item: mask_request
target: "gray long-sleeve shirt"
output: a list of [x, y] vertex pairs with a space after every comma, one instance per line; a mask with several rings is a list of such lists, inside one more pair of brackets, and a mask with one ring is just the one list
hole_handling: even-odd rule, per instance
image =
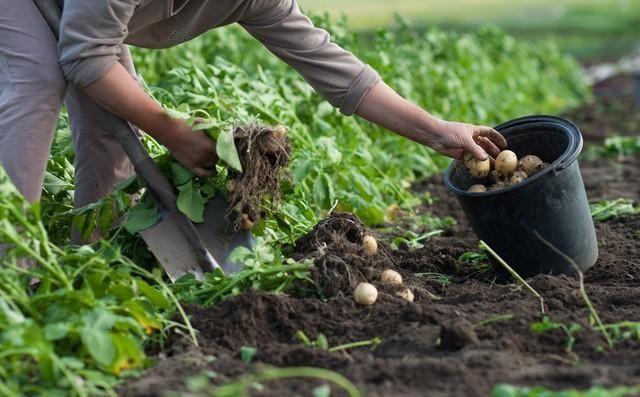
[[314, 26], [310, 20], [302, 14], [294, 0], [64, 0], [59, 44], [60, 64], [67, 79], [75, 85], [85, 86], [99, 79], [118, 60], [121, 43], [147, 48], [167, 48], [189, 40], [213, 28], [237, 22], [272, 52], [298, 71], [315, 90], [343, 113], [348, 115], [354, 112], [369, 89], [380, 80], [378, 74], [347, 51], [332, 43], [327, 32]]

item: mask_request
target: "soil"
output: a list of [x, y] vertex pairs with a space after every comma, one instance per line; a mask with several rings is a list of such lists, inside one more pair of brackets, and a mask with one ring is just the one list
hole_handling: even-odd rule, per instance
[[[157, 364], [138, 378], [129, 380], [119, 393], [124, 396], [156, 396], [167, 390], [186, 391], [185, 379], [209, 369], [212, 384], [220, 384], [266, 366], [306, 366], [328, 368], [346, 376], [370, 397], [457, 396], [487, 396], [496, 383], [504, 382], [519, 385], [540, 385], [555, 389], [575, 388], [584, 389], [593, 386], [637, 385], [640, 381], [640, 341], [637, 334], [626, 339], [611, 331], [616, 343], [610, 348], [601, 333], [594, 329], [575, 277], [539, 275], [527, 281], [544, 297], [548, 318], [568, 326], [575, 323], [581, 328], [573, 334], [576, 342], [569, 351], [567, 335], [560, 328], [541, 333], [532, 332], [531, 325], [542, 320], [539, 301], [518, 283], [498, 283], [487, 269], [458, 260], [462, 253], [477, 250], [477, 241], [454, 198], [443, 185], [441, 176], [435, 176], [413, 187], [430, 193], [433, 203], [421, 209], [439, 216], [451, 216], [458, 222], [441, 235], [427, 240], [422, 249], [393, 251], [387, 243], [392, 236], [380, 230], [368, 230], [350, 214], [336, 214], [321, 223], [295, 246], [296, 257], [313, 257], [317, 266], [313, 276], [324, 289], [325, 299], [249, 291], [209, 308], [187, 307], [194, 325], [199, 331], [200, 347], [191, 346], [184, 338], [172, 337], [168, 347], [155, 358]], [[600, 254], [597, 264], [585, 274], [585, 289], [605, 325], [638, 320], [640, 313], [640, 216], [634, 215], [596, 223]], [[589, 199], [624, 197], [640, 201], [640, 157], [617, 159], [601, 159], [580, 164]], [[376, 279], [386, 267], [401, 272], [405, 285], [412, 289], [416, 299], [411, 304], [396, 295], [397, 288], [381, 287], [376, 305], [364, 307], [354, 303], [350, 291], [356, 282]], [[251, 396], [309, 396], [321, 382], [302, 378], [264, 382], [262, 390], [254, 389]], [[334, 353], [304, 346], [294, 335], [301, 330], [313, 340], [322, 333], [330, 346], [378, 337], [383, 341], [374, 348], [362, 347]], [[365, 256], [360, 245], [364, 234], [374, 234], [382, 244], [376, 257]], [[244, 363], [239, 352], [244, 345], [258, 349], [251, 364]], [[347, 395], [334, 386], [332, 396]]]
[[[231, 234], [241, 229], [247, 230], [252, 228], [255, 223], [261, 219], [263, 215], [259, 210], [267, 196], [272, 206], [272, 210], [276, 209], [280, 199], [280, 182], [283, 178], [284, 170], [290, 159], [291, 146], [284, 126], [269, 127], [256, 124], [251, 124], [236, 127], [234, 131], [234, 139], [243, 173], [230, 171], [227, 185], [229, 204], [229, 210], [226, 215], [230, 226], [229, 234]], [[275, 131], [281, 132], [279, 136]]]
[[[560, 329], [541, 334], [531, 333], [530, 324], [542, 320], [538, 301], [518, 285], [493, 283], [491, 277], [458, 260], [463, 252], [474, 249], [477, 242], [456, 204], [437, 177], [421, 184], [438, 200], [428, 208], [436, 214], [452, 215], [459, 222], [443, 237], [434, 237], [416, 252], [393, 252], [386, 247], [375, 260], [361, 255], [358, 237], [365, 231], [355, 218], [343, 214], [331, 220], [339, 225], [333, 234], [320, 224], [298, 247], [299, 255], [311, 253], [322, 235], [326, 242], [323, 269], [337, 270], [324, 278], [316, 274], [320, 282], [335, 280], [335, 286], [326, 285], [330, 299], [302, 298], [251, 291], [210, 308], [188, 307], [195, 327], [199, 330], [201, 347], [197, 349], [182, 341], [175, 343], [159, 357], [159, 363], [142, 377], [128, 383], [121, 395], [151, 396], [168, 389], [184, 390], [184, 378], [207, 368], [217, 373], [216, 383], [234, 378], [262, 364], [281, 366], [315, 366], [333, 369], [345, 375], [372, 396], [423, 396], [427, 389], [430, 396], [460, 396], [487, 395], [495, 383], [535, 384], [557, 389], [569, 387], [586, 388], [592, 385], [636, 384], [640, 379], [640, 348], [638, 340], [623, 340], [609, 350], [602, 336], [590, 328], [588, 310], [579, 295], [577, 281], [568, 277], [537, 276], [529, 282], [544, 297], [550, 319], [567, 324], [578, 323], [581, 327], [571, 352], [566, 352], [567, 338]], [[598, 262], [585, 276], [586, 289], [602, 319], [607, 324], [636, 319], [640, 311], [640, 215], [596, 224], [601, 253]], [[358, 307], [348, 293], [354, 281], [374, 278], [386, 267], [397, 269], [415, 294], [415, 303], [408, 303], [396, 296], [393, 290], [382, 290], [377, 303], [371, 307]], [[607, 197], [607, 191], [635, 200], [640, 199], [638, 187], [624, 191], [617, 186], [625, 175], [640, 175], [640, 158], [621, 164], [626, 173], [617, 173], [608, 162], [583, 164], [583, 173], [591, 198]], [[300, 329], [313, 339], [322, 332], [332, 345], [380, 337], [383, 341], [376, 349], [360, 348], [344, 353], [331, 353], [303, 346], [293, 335]], [[319, 383], [296, 380], [271, 382], [258, 396], [310, 395], [308, 390]], [[243, 363], [239, 353], [242, 346], [255, 346], [258, 352], [251, 367]], [[450, 276], [449, 284], [415, 273], [435, 273]], [[338, 249], [346, 254], [337, 257]], [[607, 179], [602, 175], [617, 176]]]

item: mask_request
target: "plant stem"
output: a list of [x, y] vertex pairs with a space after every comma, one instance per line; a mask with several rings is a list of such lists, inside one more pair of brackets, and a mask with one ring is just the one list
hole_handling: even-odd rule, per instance
[[480, 240], [480, 246], [488, 251], [508, 272], [517, 280], [522, 284], [535, 296], [539, 299], [541, 307], [541, 312], [543, 315], [545, 314], [544, 301], [543, 297], [532, 287], [512, 268], [508, 264], [490, 247], [482, 240]]
[[375, 337], [370, 340], [353, 342], [348, 343], [336, 346], [329, 348], [328, 352], [334, 352], [343, 350], [347, 350], [352, 348], [368, 346], [378, 346], [381, 342], [381, 338]]
[[571, 264], [574, 270], [578, 274], [579, 284], [579, 290], [582, 297], [589, 310], [592, 317], [596, 322], [602, 334], [605, 338], [609, 347], [613, 347], [613, 342], [609, 335], [596, 310], [589, 298], [586, 291], [584, 283], [584, 277], [582, 272], [573, 259], [569, 257], [557, 248], [537, 232], [539, 231], [534, 231], [534, 233], [541, 241], [555, 252], [561, 256]]

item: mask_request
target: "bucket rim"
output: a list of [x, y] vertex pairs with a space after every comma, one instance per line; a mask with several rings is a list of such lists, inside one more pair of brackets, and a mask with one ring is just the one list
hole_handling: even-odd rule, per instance
[[454, 186], [451, 180], [451, 176], [460, 160], [455, 160], [451, 161], [444, 174], [444, 181], [448, 190], [458, 195], [468, 197], [493, 196], [509, 192], [531, 183], [550, 172], [556, 172], [565, 168], [570, 165], [576, 160], [582, 149], [583, 145], [583, 140], [582, 135], [579, 129], [572, 121], [558, 116], [546, 115], [528, 115], [504, 122], [493, 128], [500, 132], [521, 125], [526, 124], [542, 122], [559, 124], [568, 131], [567, 137], [569, 141], [564, 152], [545, 169], [517, 184], [493, 191], [479, 192], [469, 192]]

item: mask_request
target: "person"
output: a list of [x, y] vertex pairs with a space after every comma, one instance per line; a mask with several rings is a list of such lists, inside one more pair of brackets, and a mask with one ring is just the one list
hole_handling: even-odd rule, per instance
[[499, 133], [488, 127], [442, 120], [404, 99], [388, 86], [373, 69], [331, 41], [328, 33], [317, 27], [302, 13], [294, 0], [57, 0], [62, 9], [60, 36], [58, 41], [32, 0], [0, 0], [0, 154], [0, 162], [21, 193], [31, 202], [39, 200], [46, 166], [60, 108], [64, 102], [69, 113], [76, 156], [74, 206], [79, 207], [95, 201], [108, 194], [116, 182], [132, 174], [133, 168], [117, 141], [102, 126], [101, 119], [107, 114], [104, 109], [129, 121], [167, 147], [179, 162], [199, 176], [211, 176], [216, 161], [215, 144], [202, 132], [193, 130], [183, 121], [172, 118], [138, 85], [128, 45], [156, 49], [174, 46], [221, 26], [237, 23], [273, 53], [298, 71], [315, 90], [345, 115], [354, 114], [446, 155], [459, 158], [465, 150], [480, 160], [496, 154], [507, 143]]

